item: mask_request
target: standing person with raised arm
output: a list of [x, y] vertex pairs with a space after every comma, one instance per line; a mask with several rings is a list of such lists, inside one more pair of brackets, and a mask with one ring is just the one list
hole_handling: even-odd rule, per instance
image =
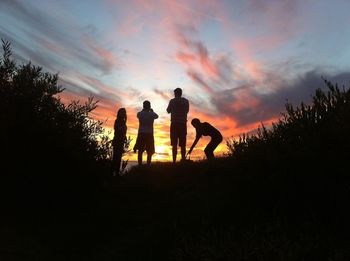
[[189, 101], [185, 98], [182, 97], [182, 89], [177, 87], [174, 91], [175, 98], [171, 99], [167, 108], [167, 112], [171, 114], [170, 136], [172, 148], [172, 152], [173, 162], [174, 164], [176, 162], [177, 152], [177, 145], [180, 145], [181, 151], [182, 161], [184, 161], [186, 156], [186, 146], [187, 124], [187, 115], [189, 111]]
[[143, 102], [143, 110], [137, 113], [137, 117], [139, 120], [139, 126], [137, 139], [134, 148], [134, 152], [138, 151], [138, 164], [141, 165], [142, 163], [142, 156], [145, 149], [147, 153], [147, 165], [151, 164], [152, 155], [155, 153], [154, 138], [154, 133], [153, 126], [154, 120], [158, 118], [158, 116], [151, 107], [151, 103], [147, 100]]

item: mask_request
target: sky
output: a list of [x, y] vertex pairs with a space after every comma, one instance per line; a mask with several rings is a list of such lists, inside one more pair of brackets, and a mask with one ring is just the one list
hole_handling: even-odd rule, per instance
[[[169, 134], [170, 118], [166, 111], [169, 100], [173, 97], [173, 90], [178, 87], [183, 88], [183, 96], [190, 101], [189, 120], [196, 118], [208, 122], [221, 131], [225, 140], [254, 130], [261, 124], [268, 125], [280, 118], [287, 101], [295, 105], [301, 102], [311, 102], [315, 88], [324, 88], [323, 77], [340, 85], [350, 86], [350, 1], [346, 0], [187, 0], [75, 0], [0, 0], [0, 37], [11, 42], [15, 59], [22, 63], [30, 61], [50, 72], [59, 74], [60, 84], [66, 90], [59, 95], [66, 104], [72, 100], [86, 101], [90, 95], [100, 102], [92, 115], [95, 119], [103, 121], [107, 131], [112, 128], [118, 108], [125, 107], [128, 115], [128, 134], [135, 143], [138, 127], [137, 112], [141, 110], [143, 100], [149, 100], [160, 118], [155, 121], [156, 161], [169, 160], [171, 153]], [[200, 159], [204, 157], [203, 149], [209, 141], [205, 136], [196, 147], [193, 158]], [[192, 144], [195, 134], [193, 127], [188, 123], [187, 147]], [[217, 149], [216, 154], [223, 154], [227, 151], [225, 141]]]

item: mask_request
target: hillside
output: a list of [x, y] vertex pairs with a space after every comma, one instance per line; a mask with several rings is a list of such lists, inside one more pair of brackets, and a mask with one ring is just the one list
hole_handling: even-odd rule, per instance
[[347, 207], [349, 196], [349, 180], [344, 172], [321, 168], [315, 168], [313, 164], [295, 163], [291, 168], [286, 168], [281, 164], [275, 164], [257, 160], [254, 164], [238, 164], [229, 159], [219, 159], [213, 162], [203, 162], [180, 165], [158, 164], [148, 168], [135, 168], [121, 179], [115, 177], [100, 183], [99, 189], [87, 198], [71, 198], [62, 205], [29, 203], [21, 209], [16, 209], [4, 216], [6, 222], [2, 222], [2, 260], [192, 260], [346, 260], [349, 256], [349, 223], [350, 213]]

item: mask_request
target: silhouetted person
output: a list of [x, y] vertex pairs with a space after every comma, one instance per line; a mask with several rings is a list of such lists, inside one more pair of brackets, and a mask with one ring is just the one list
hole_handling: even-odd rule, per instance
[[189, 111], [189, 101], [185, 98], [181, 97], [182, 95], [182, 89], [177, 87], [174, 91], [175, 98], [171, 99], [167, 108], [167, 112], [172, 114], [171, 115], [170, 137], [171, 141], [172, 149], [173, 162], [176, 163], [177, 151], [177, 145], [179, 144], [181, 151], [182, 160], [185, 160], [186, 148], [187, 123], [187, 114]]
[[113, 148], [113, 152], [112, 167], [113, 175], [119, 175], [122, 156], [124, 152], [124, 148], [127, 138], [126, 139], [127, 125], [126, 127], [127, 116], [125, 108], [120, 108], [117, 113], [117, 117], [114, 124], [114, 137], [112, 143]]
[[137, 116], [139, 120], [139, 127], [137, 139], [134, 148], [134, 152], [138, 151], [138, 164], [141, 165], [142, 163], [142, 154], [146, 149], [147, 155], [147, 164], [150, 165], [152, 156], [155, 151], [154, 141], [153, 126], [154, 120], [158, 118], [158, 115], [151, 109], [151, 105], [149, 101], [143, 101], [143, 110], [137, 113]]
[[190, 155], [192, 151], [194, 147], [195, 147], [199, 140], [202, 136], [209, 136], [211, 137], [211, 141], [209, 143], [206, 147], [204, 151], [208, 160], [214, 158], [214, 151], [218, 145], [222, 142], [223, 138], [220, 132], [214, 127], [210, 124], [206, 122], [201, 123], [199, 119], [195, 118], [191, 121], [191, 123], [196, 130], [196, 136], [195, 140], [188, 153]]

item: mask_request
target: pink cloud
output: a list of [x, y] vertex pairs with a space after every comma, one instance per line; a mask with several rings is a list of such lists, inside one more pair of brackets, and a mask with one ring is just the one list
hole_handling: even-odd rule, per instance
[[196, 56], [192, 54], [183, 52], [181, 51], [180, 51], [176, 54], [176, 58], [178, 62], [189, 65], [189, 64], [193, 64], [196, 60]]
[[196, 65], [201, 68], [204, 74], [210, 77], [218, 77], [219, 73], [219, 69], [217, 67], [216, 63], [209, 57], [209, 53], [207, 49], [202, 42], [193, 40], [190, 36], [186, 36], [186, 32], [178, 30], [174, 37], [175, 39], [182, 48], [176, 53], [176, 57], [179, 62], [187, 66]]
[[233, 47], [235, 51], [236, 54], [240, 60], [241, 61], [243, 70], [248, 74], [248, 78], [252, 79], [255, 81], [260, 82], [264, 80], [264, 74], [262, 70], [263, 65], [255, 59], [254, 54], [251, 49], [249, 45], [250, 45], [250, 42], [243, 40], [238, 40], [233, 43]]

